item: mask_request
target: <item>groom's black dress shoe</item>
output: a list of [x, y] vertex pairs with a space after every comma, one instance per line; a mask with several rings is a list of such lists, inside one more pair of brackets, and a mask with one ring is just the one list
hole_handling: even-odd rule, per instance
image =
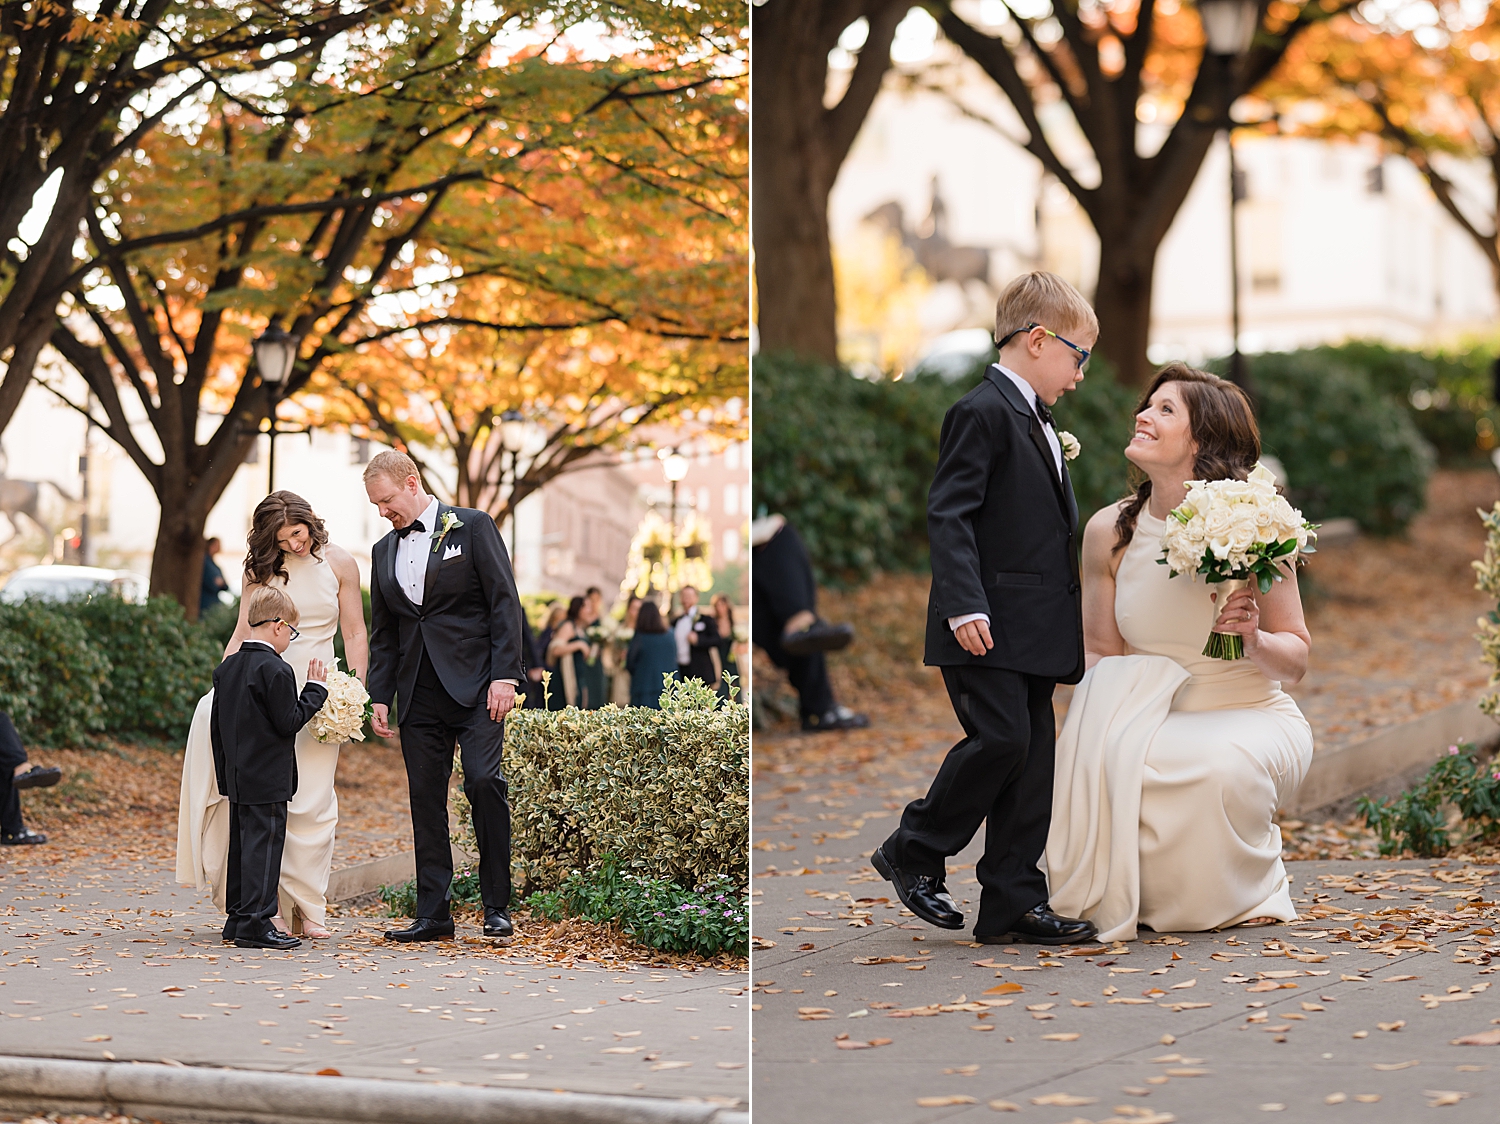
[[1097, 928], [1091, 921], [1065, 917], [1056, 914], [1044, 903], [1027, 912], [1003, 935], [975, 935], [975, 940], [982, 944], [1027, 943], [1051, 945], [1085, 942], [1097, 938]]
[[892, 865], [881, 847], [877, 847], [871, 858], [872, 864], [880, 875], [893, 884], [902, 903], [919, 918], [934, 926], [953, 930], [962, 929], [965, 924], [964, 914], [956, 907], [941, 878], [912, 874]]
[[483, 934], [487, 937], [498, 938], [507, 938], [513, 935], [514, 929], [508, 911], [496, 909], [485, 909]]
[[439, 920], [427, 918], [416, 918], [412, 925], [405, 929], [385, 931], [384, 936], [388, 939], [405, 943], [429, 941], [454, 938], [455, 932], [454, 924], [451, 918], [446, 920]]
[[236, 937], [234, 943], [236, 947], [281, 950], [287, 950], [300, 947], [302, 943], [298, 938], [278, 932], [273, 926], [267, 926], [266, 930], [259, 937]]

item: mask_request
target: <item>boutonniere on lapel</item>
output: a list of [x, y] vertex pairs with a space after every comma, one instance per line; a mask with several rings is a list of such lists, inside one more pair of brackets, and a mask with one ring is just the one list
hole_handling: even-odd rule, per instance
[[464, 525], [452, 511], [444, 512], [440, 520], [439, 533], [434, 537], [432, 552], [436, 553], [449, 533], [454, 529]]
[[1070, 461], [1077, 458], [1081, 450], [1081, 446], [1077, 438], [1071, 432], [1058, 430], [1057, 435], [1062, 450], [1062, 454], [1065, 460]]

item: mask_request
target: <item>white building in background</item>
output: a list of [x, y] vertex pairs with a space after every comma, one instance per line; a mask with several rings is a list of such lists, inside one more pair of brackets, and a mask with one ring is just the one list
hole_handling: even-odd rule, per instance
[[[1413, 166], [1370, 145], [1253, 136], [1241, 132], [1235, 143], [1248, 194], [1239, 209], [1242, 349], [1251, 352], [1370, 337], [1410, 346], [1452, 342], [1493, 330], [1500, 310], [1487, 263], [1479, 251], [1444, 213]], [[952, 61], [965, 114], [940, 93], [904, 93], [894, 75], [877, 98], [830, 195], [830, 224], [835, 245], [853, 244], [876, 210], [893, 201], [904, 211], [909, 238], [930, 235], [935, 183], [949, 243], [990, 250], [990, 286], [994, 293], [1020, 271], [1050, 268], [1089, 293], [1097, 273], [1098, 241], [1080, 208], [1028, 153], [1002, 135], [1025, 136], [1017, 118], [995, 85], [968, 60]], [[1226, 148], [1222, 135], [1205, 161], [1192, 190], [1158, 252], [1149, 353], [1154, 361], [1199, 360], [1230, 351], [1229, 182]], [[949, 281], [934, 286], [919, 313], [927, 341], [953, 329], [992, 326], [994, 297]], [[919, 63], [922, 45], [915, 33], [894, 52], [899, 61]], [[1080, 139], [1061, 132], [1060, 147], [1087, 156]], [[934, 50], [951, 59], [952, 46], [939, 41]], [[1141, 126], [1148, 142], [1153, 126]]]
[[[79, 527], [84, 487], [78, 461], [88, 444], [89, 563], [149, 574], [159, 518], [155, 493], [125, 453], [97, 429], [87, 438], [84, 418], [41, 387], [33, 385], [0, 440], [5, 456], [5, 477], [56, 484], [43, 489], [43, 513], [57, 534]], [[647, 508], [661, 501], [662, 470], [649, 450], [636, 457], [608, 460], [566, 473], [519, 503], [514, 528], [508, 519], [501, 527], [521, 592], [572, 596], [598, 585], [611, 602], [625, 575], [630, 543]], [[327, 525], [331, 538], [354, 554], [367, 585], [372, 545], [390, 530], [364, 495], [363, 466], [384, 446], [332, 429], [277, 435], [276, 485], [303, 495]], [[715, 569], [743, 560], [742, 531], [749, 505], [749, 462], [742, 444], [716, 451], [702, 442], [689, 442], [690, 470], [678, 493], [682, 511], [696, 510], [714, 526]], [[231, 587], [237, 590], [253, 510], [268, 492], [268, 436], [262, 435], [247, 462], [241, 465], [208, 518], [204, 535], [221, 539], [220, 564]], [[20, 515], [15, 539], [0, 548], [0, 576], [45, 558], [49, 543]], [[157, 451], [150, 427], [138, 425], [135, 435], [154, 457]], [[10, 533], [10, 521], [0, 514], [0, 539]], [[203, 432], [211, 432], [218, 418], [204, 418]]]

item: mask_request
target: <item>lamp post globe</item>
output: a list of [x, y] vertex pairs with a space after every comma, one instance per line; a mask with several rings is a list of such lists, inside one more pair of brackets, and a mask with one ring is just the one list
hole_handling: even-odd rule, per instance
[[298, 338], [289, 334], [278, 324], [273, 323], [252, 343], [257, 368], [264, 382], [276, 387], [284, 385], [295, 363], [300, 342]]
[[687, 474], [690, 463], [687, 457], [673, 449], [661, 458], [664, 475], [669, 482], [675, 484], [683, 480]]
[[514, 454], [522, 449], [526, 435], [526, 418], [520, 411], [515, 409], [507, 409], [498, 418], [502, 444], [506, 450]]
[[1258, 26], [1259, 6], [1257, 0], [1199, 0], [1198, 6], [1207, 42], [1208, 54], [1224, 57], [1242, 56], [1249, 49]]

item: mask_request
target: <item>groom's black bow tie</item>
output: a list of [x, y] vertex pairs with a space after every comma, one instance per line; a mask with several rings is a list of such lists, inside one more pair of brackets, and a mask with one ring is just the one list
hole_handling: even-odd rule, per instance
[[1052, 413], [1049, 408], [1039, 397], [1035, 403], [1037, 415], [1045, 425], [1054, 425], [1054, 419]]
[[395, 529], [396, 534], [403, 539], [413, 532], [417, 532], [424, 531], [426, 528], [421, 520], [416, 520], [404, 527]]

